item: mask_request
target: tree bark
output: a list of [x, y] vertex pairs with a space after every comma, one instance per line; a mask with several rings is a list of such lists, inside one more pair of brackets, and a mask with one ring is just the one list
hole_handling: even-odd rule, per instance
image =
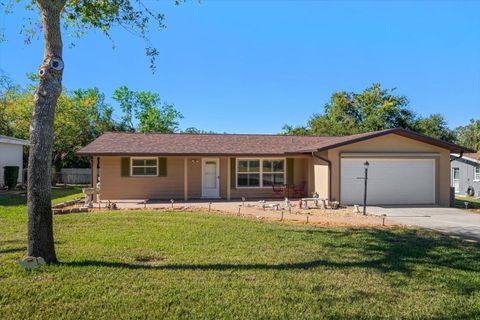
[[28, 208], [28, 256], [43, 257], [48, 264], [57, 262], [54, 245], [53, 228], [53, 220], [51, 206], [51, 168], [52, 148], [54, 136], [54, 117], [56, 104], [62, 89], [62, 79], [63, 69], [62, 50], [63, 46], [61, 36], [60, 16], [66, 0], [37, 0], [41, 13], [45, 43], [43, 60], [39, 72], [39, 84], [34, 96], [34, 105], [30, 133], [30, 148], [28, 166], [28, 190], [27, 194]]

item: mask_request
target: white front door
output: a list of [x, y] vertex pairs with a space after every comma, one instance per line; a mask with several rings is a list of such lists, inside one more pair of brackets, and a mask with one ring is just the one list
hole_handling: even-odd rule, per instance
[[454, 187], [455, 191], [455, 193], [459, 193], [460, 191], [460, 169], [458, 168], [452, 168], [452, 186]]
[[219, 166], [219, 158], [203, 158], [202, 161], [202, 198], [219, 198], [220, 187]]

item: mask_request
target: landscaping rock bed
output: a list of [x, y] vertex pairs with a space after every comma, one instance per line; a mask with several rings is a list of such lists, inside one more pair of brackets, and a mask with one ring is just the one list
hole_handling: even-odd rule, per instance
[[66, 201], [52, 206], [52, 210], [53, 214], [61, 214], [78, 213], [89, 212], [89, 208], [83, 207], [82, 204], [82, 199], [78, 198], [77, 199]]

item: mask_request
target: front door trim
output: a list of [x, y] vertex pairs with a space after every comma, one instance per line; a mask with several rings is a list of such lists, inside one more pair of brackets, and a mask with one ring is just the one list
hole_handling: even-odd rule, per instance
[[[220, 159], [218, 158], [202, 158], [202, 173], [201, 178], [202, 184], [201, 182], [202, 188], [202, 198], [209, 199], [216, 199], [220, 198]], [[215, 161], [216, 163], [216, 188], [214, 189], [207, 189], [205, 183], [205, 167], [207, 162], [212, 162], [210, 161]]]

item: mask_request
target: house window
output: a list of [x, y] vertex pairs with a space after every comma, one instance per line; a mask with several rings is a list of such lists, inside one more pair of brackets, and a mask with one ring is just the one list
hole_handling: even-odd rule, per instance
[[283, 185], [285, 182], [285, 159], [237, 159], [237, 187], [271, 187], [273, 182], [276, 185]]
[[260, 160], [255, 160], [238, 160], [237, 167], [237, 187], [260, 187]]
[[480, 181], [480, 165], [479, 167], [475, 167], [474, 176], [474, 180], [476, 181]]
[[271, 186], [272, 184], [279, 185], [284, 185], [284, 160], [264, 160], [262, 165], [263, 171], [262, 180], [263, 186]]
[[131, 163], [131, 175], [134, 176], [157, 176], [157, 168], [158, 170], [157, 158], [132, 158]]

